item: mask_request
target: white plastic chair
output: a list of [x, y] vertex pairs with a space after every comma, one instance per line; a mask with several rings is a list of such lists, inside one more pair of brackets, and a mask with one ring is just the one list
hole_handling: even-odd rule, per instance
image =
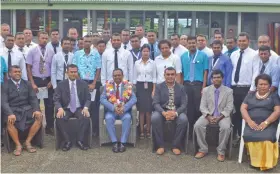
[[[239, 152], [238, 163], [242, 163], [242, 160], [244, 148], [244, 143], [243, 136], [245, 125], [245, 121], [246, 120], [242, 119], [242, 130], [240, 144]], [[279, 122], [276, 134], [276, 142], [278, 142], [280, 133], [280, 120]]]

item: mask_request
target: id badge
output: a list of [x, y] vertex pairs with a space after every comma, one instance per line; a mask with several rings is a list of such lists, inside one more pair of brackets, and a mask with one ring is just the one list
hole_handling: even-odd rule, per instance
[[144, 82], [144, 89], [148, 89], [148, 83], [146, 82]]

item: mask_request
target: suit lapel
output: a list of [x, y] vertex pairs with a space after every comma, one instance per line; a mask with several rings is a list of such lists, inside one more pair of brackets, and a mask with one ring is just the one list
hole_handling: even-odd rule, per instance
[[219, 96], [218, 105], [219, 106], [225, 94], [224, 86], [222, 85], [220, 88], [220, 92]]
[[82, 88], [81, 90], [80, 80], [76, 80], [76, 82], [77, 94], [80, 101], [83, 101], [79, 98], [81, 97], [80, 92], [81, 94]]

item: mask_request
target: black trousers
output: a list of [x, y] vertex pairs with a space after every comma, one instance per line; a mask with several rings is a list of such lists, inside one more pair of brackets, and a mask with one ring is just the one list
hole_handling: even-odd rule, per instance
[[193, 128], [193, 126], [198, 119], [201, 115], [200, 109], [201, 93], [203, 83], [201, 82], [196, 81], [194, 82], [185, 81], [184, 84], [185, 90], [188, 97], [187, 112], [190, 128], [190, 137], [192, 136]]
[[[163, 148], [164, 146], [164, 142], [163, 127], [164, 123], [166, 120], [162, 115], [162, 114], [156, 111], [154, 111], [152, 115], [151, 121], [152, 127], [152, 132], [156, 142], [158, 148]], [[185, 113], [181, 113], [174, 121], [176, 122], [176, 129], [173, 141], [172, 142], [172, 148], [181, 148], [182, 143], [185, 137], [185, 135], [187, 128], [188, 123], [188, 119]]]
[[89, 118], [82, 115], [82, 109], [80, 108], [76, 110], [75, 113], [73, 113], [68, 109], [65, 110], [65, 116], [62, 118], [56, 118], [56, 122], [58, 129], [61, 133], [65, 142], [69, 142], [70, 141], [70, 137], [67, 131], [67, 125], [69, 118], [74, 117], [78, 119], [79, 121], [79, 127], [77, 135], [77, 141], [84, 141], [84, 137], [85, 133], [88, 129], [89, 125]]
[[232, 120], [233, 126], [234, 124], [233, 131], [233, 135], [237, 135], [236, 134], [238, 131], [238, 135], [241, 136], [242, 118], [242, 116], [240, 110], [241, 104], [242, 104], [244, 99], [247, 95], [250, 88], [251, 87], [241, 87], [233, 86], [232, 88], [233, 90], [234, 104], [236, 112], [235, 113], [233, 116]]
[[[48, 91], [48, 98], [44, 99], [45, 112], [46, 120], [46, 124], [47, 122], [46, 128], [52, 128], [54, 127], [53, 122], [54, 124], [54, 110], [53, 95], [54, 91], [53, 88], [49, 88]], [[44, 79], [36, 77], [33, 77], [34, 82], [37, 86], [38, 88], [41, 87], [46, 87], [49, 82], [51, 81], [50, 77]], [[39, 102], [40, 104], [40, 101]]]
[[[90, 113], [92, 121], [92, 130], [94, 134], [99, 135], [99, 115], [100, 99], [100, 87], [102, 86], [100, 81], [97, 81], [96, 83], [95, 90], [96, 88], [96, 92], [95, 101], [93, 102], [91, 102], [90, 111]], [[83, 80], [85, 81], [89, 84], [90, 84], [94, 81], [92, 80]]]

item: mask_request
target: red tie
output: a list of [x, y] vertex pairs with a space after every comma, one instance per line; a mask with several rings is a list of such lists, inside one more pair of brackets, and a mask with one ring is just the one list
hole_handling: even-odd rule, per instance
[[116, 97], [118, 100], [119, 98], [119, 84], [117, 84]]

